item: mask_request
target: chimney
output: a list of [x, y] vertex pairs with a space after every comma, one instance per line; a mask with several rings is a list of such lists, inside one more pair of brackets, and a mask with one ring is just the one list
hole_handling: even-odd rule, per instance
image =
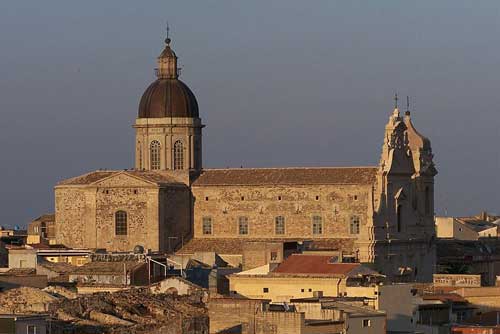
[[480, 217], [481, 215], [481, 219], [485, 221], [489, 220], [488, 219], [488, 215], [486, 211], [482, 211]]

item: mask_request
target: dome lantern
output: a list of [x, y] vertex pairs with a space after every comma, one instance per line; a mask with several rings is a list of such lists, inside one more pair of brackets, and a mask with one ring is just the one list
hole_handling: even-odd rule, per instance
[[165, 40], [166, 45], [164, 49], [160, 55], [157, 60], [158, 67], [156, 73], [159, 79], [178, 79], [177, 57], [175, 53], [170, 46], [171, 40], [168, 36]]

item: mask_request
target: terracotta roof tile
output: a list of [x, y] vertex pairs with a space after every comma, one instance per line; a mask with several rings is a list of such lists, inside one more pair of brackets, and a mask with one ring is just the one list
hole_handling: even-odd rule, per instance
[[124, 264], [127, 272], [135, 269], [146, 264], [142, 262], [128, 261], [123, 262], [91, 262], [79, 267], [77, 267], [68, 274], [73, 275], [97, 274], [110, 275], [123, 275], [124, 271]]
[[155, 171], [130, 170], [124, 171], [120, 171], [116, 170], [114, 171], [96, 171], [85, 174], [75, 177], [60, 181], [57, 185], [59, 186], [64, 185], [87, 185], [104, 179], [110, 176], [115, 175], [122, 173], [141, 178], [147, 181], [153, 182], [159, 184], [178, 184], [182, 183], [175, 178], [167, 172]]
[[330, 275], [338, 275], [347, 276], [349, 273], [361, 265], [358, 263], [329, 263], [332, 256], [318, 255], [292, 254], [276, 268], [273, 273], [300, 274]]
[[[214, 252], [220, 254], [242, 254], [244, 245], [245, 243], [258, 242], [297, 242], [297, 239], [271, 238], [267, 239], [237, 238], [193, 238], [184, 244], [183, 248], [177, 251], [178, 254], [191, 254], [195, 252]], [[353, 239], [333, 238], [331, 239], [324, 239], [311, 241], [308, 245], [308, 249], [313, 250], [352, 250], [354, 241]]]
[[54, 222], [55, 220], [55, 214], [53, 213], [49, 213], [51, 214], [44, 214], [35, 219], [34, 220], [34, 221], [47, 222]]
[[34, 268], [12, 268], [5, 272], [1, 273], [0, 274], [1, 275], [7, 275], [20, 276], [24, 276], [35, 275], [36, 273], [36, 269]]
[[44, 262], [39, 262], [38, 265], [54, 272], [61, 274], [65, 274], [74, 271], [77, 267], [73, 265], [66, 263], [62, 262], [56, 263], [55, 262], [43, 261]]
[[193, 184], [193, 186], [239, 185], [282, 185], [305, 184], [371, 184], [375, 182], [377, 167], [351, 167], [321, 168], [307, 168], [246, 168], [224, 169], [208, 169], [203, 171]]
[[461, 296], [455, 293], [435, 293], [433, 294], [426, 294], [421, 297], [425, 300], [438, 300], [444, 302], [449, 302], [447, 301], [454, 302], [465, 303], [468, 301]]
[[57, 185], [83, 185], [92, 183], [98, 181], [107, 177], [113, 174], [115, 172], [111, 171], [95, 171], [93, 172], [87, 173], [79, 176], [63, 180], [57, 183]]

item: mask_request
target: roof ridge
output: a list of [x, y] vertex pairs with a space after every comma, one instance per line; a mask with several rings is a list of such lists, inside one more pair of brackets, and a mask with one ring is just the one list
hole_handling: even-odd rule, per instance
[[357, 168], [376, 169], [379, 167], [377, 166], [323, 166], [325, 167], [318, 166], [310, 166], [312, 167], [304, 166], [299, 166], [295, 167], [289, 166], [284, 167], [242, 167], [244, 168], [239, 167], [217, 168], [204, 168], [203, 171], [210, 171], [241, 170], [272, 170], [295, 169], [350, 169]]

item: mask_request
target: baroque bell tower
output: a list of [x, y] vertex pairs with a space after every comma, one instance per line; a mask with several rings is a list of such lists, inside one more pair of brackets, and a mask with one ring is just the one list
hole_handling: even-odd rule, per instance
[[188, 86], [179, 79], [179, 69], [177, 65], [177, 57], [171, 46], [171, 41], [167, 32], [166, 45], [157, 60], [156, 79], [146, 90], [140, 101], [138, 115], [134, 125], [136, 132], [135, 168], [139, 170], [169, 170], [181, 172], [186, 171], [200, 171], [202, 167], [202, 131], [203, 125], [199, 116], [198, 104], [194, 95]]

